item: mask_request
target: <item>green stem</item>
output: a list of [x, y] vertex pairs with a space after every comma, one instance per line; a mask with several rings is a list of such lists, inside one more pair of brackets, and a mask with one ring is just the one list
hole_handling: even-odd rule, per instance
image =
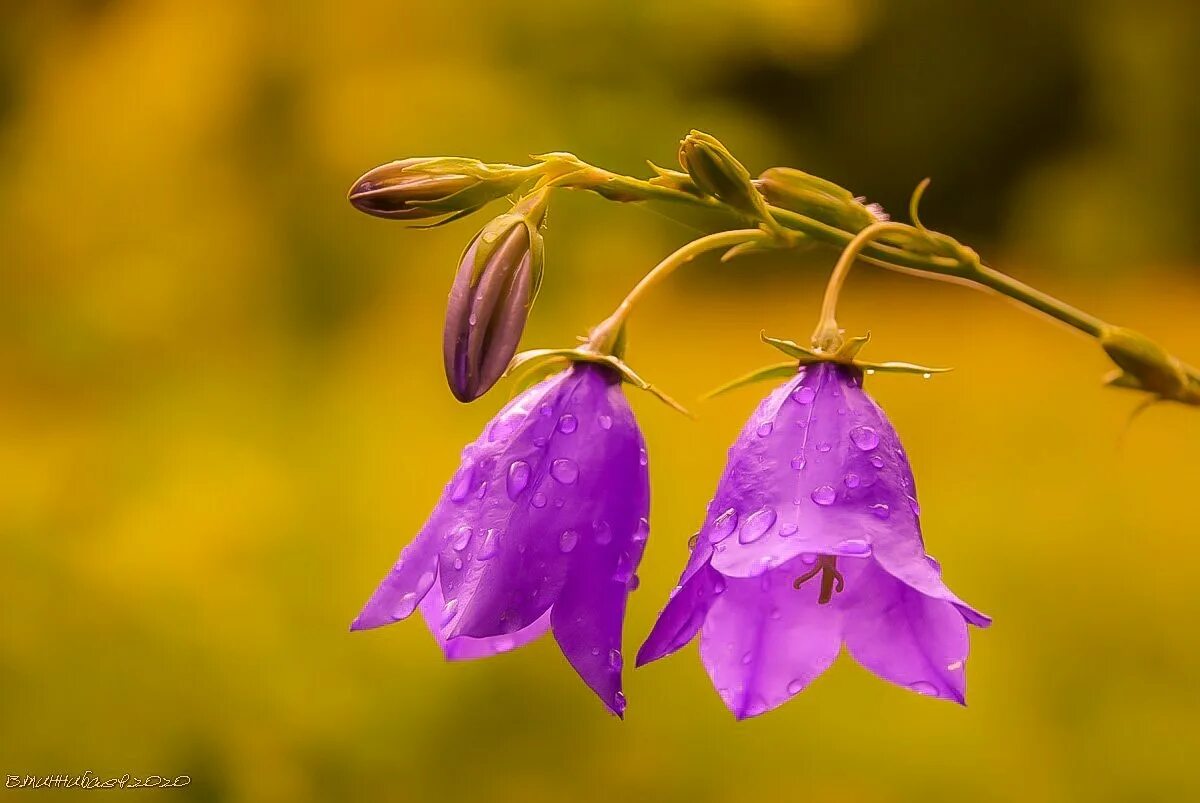
[[1100, 319], [1019, 281], [1001, 272], [982, 264], [975, 264], [965, 273], [965, 277], [973, 282], [996, 291], [1001, 294], [1071, 326], [1095, 338], [1099, 338], [1104, 330], [1111, 327]]
[[634, 306], [650, 289], [661, 282], [677, 269], [705, 252], [732, 247], [756, 240], [769, 240], [772, 236], [759, 229], [739, 229], [706, 235], [686, 244], [661, 261], [634, 286], [609, 317], [593, 329], [589, 338], [589, 346], [601, 353], [611, 353], [623, 326]]

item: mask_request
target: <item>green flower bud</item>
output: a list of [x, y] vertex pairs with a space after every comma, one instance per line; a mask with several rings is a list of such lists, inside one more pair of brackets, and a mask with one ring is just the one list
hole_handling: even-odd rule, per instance
[[846, 231], [857, 232], [876, 222], [886, 221], [888, 217], [877, 204], [866, 204], [838, 185], [796, 169], [784, 167], [773, 167], [763, 172], [754, 183], [756, 187], [770, 205], [794, 212]]
[[419, 220], [469, 214], [489, 202], [513, 192], [529, 177], [521, 168], [505, 165], [489, 165], [476, 160], [448, 157], [418, 157], [391, 162], [370, 170], [355, 182], [347, 195], [351, 204], [360, 211], [379, 217], [398, 220]]
[[1137, 388], [1151, 392], [1163, 398], [1182, 400], [1194, 394], [1189, 388], [1188, 376], [1178, 360], [1168, 353], [1157, 343], [1136, 331], [1119, 327], [1107, 327], [1100, 336], [1101, 346], [1112, 360], [1122, 371], [1111, 383], [1121, 386]]
[[678, 154], [679, 164], [702, 193], [712, 196], [737, 209], [769, 220], [762, 197], [756, 189], [746, 168], [715, 138], [707, 134], [693, 130], [681, 143]]

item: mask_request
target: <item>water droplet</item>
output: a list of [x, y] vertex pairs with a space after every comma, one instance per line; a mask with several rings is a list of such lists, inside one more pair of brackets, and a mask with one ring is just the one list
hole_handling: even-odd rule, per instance
[[627, 584], [633, 575], [634, 571], [634, 567], [628, 554], [622, 552], [618, 557], [616, 570], [613, 576], [614, 581], [624, 584]]
[[648, 456], [646, 451], [643, 447], [639, 452], [639, 463], [642, 467], [648, 465]]
[[620, 690], [614, 693], [614, 707], [618, 714], [623, 714], [626, 709], [627, 703], [625, 695]]
[[461, 525], [451, 534], [451, 546], [456, 551], [462, 551], [468, 546], [473, 536], [473, 531], [471, 527], [467, 525]]
[[471, 312], [468, 319], [469, 326], [476, 326], [478, 321], [477, 320], [477, 315], [475, 312]]
[[535, 447], [539, 448], [543, 448], [548, 444], [548, 439], [544, 436], [539, 436], [534, 438], [533, 443]]
[[816, 393], [811, 387], [805, 386], [801, 386], [792, 393], [792, 397], [797, 403], [805, 405], [811, 404], [815, 399]]
[[521, 460], [516, 460], [510, 465], [507, 478], [507, 492], [510, 499], [515, 501], [520, 493], [528, 486], [531, 474], [531, 470], [528, 463]]
[[559, 431], [564, 434], [570, 434], [576, 431], [578, 424], [576, 417], [570, 414], [564, 414], [559, 420], [557, 427]]
[[769, 613], [769, 618], [772, 620], [780, 620], [782, 617], [782, 610], [778, 607], [773, 607]]
[[578, 467], [574, 461], [568, 458], [560, 458], [553, 461], [550, 468], [550, 473], [553, 478], [564, 485], [570, 485], [575, 483], [578, 478], [579, 472]]
[[500, 637], [493, 642], [492, 647], [494, 653], [502, 653], [513, 649], [516, 643], [515, 640], [509, 637]]
[[816, 447], [817, 451], [822, 453], [826, 453], [831, 450], [832, 446], [829, 442], [820, 442]]
[[458, 607], [458, 599], [452, 599], [446, 602], [442, 612], [441, 624], [444, 628], [453, 619]]
[[876, 448], [879, 443], [879, 437], [875, 430], [870, 427], [864, 426], [858, 426], [850, 430], [850, 438], [854, 445], [863, 451], [870, 451]]
[[738, 534], [739, 543], [748, 544], [758, 540], [773, 526], [777, 517], [776, 511], [769, 507], [764, 507], [749, 515], [745, 520]]
[[609, 651], [608, 656], [608, 662], [610, 667], [615, 670], [620, 671], [623, 666], [623, 657], [620, 650], [614, 648]]
[[429, 590], [432, 586], [436, 578], [436, 573], [433, 571], [428, 571], [421, 575], [416, 584], [415, 591], [417, 595], [423, 597]]
[[778, 532], [779, 532], [780, 537], [790, 537], [798, 532], [798, 525], [789, 522], [781, 525]]
[[921, 511], [920, 505], [914, 497], [910, 496], [907, 498], [909, 506], [913, 514], [919, 516]]
[[613, 424], [613, 420], [611, 416], [604, 414], [598, 415], [598, 424], [602, 430], [610, 430]]
[[836, 498], [836, 492], [832, 486], [828, 485], [821, 485], [813, 490], [810, 495], [813, 502], [822, 506], [828, 506], [833, 504]]
[[471, 490], [474, 471], [472, 466], [466, 464], [459, 472], [452, 488], [450, 497], [453, 502], [461, 502], [466, 499]]
[[890, 516], [890, 509], [888, 505], [883, 503], [870, 505], [870, 509], [877, 518], [884, 519], [888, 519]]
[[817, 560], [818, 556], [816, 553], [807, 552], [799, 554], [801, 562], [807, 565], [813, 565]]
[[951, 663], [946, 666], [947, 671], [956, 671], [962, 668], [964, 663], [962, 660], [958, 660]]
[[490, 429], [488, 437], [489, 442], [494, 442], [497, 440], [506, 439], [514, 433], [520, 426], [522, 418], [518, 415], [511, 415], [497, 421]]
[[641, 517], [632, 537], [634, 543], [644, 543], [648, 540], [650, 532], [650, 525], [648, 519]]
[[761, 424], [757, 429], [757, 435], [760, 437], [766, 437], [770, 435], [773, 429], [773, 424], [769, 421]]
[[718, 575], [713, 582], [713, 593], [718, 595], [724, 593], [727, 587], [727, 581], [723, 575]]
[[393, 619], [398, 620], [405, 618], [412, 614], [416, 607], [418, 602], [417, 594], [410, 592], [403, 595], [392, 614]]
[[500, 549], [501, 535], [500, 531], [494, 528], [489, 528], [486, 532], [481, 546], [476, 557], [480, 560], [487, 560], [495, 556]]
[[604, 545], [611, 543], [613, 536], [611, 528], [607, 521], [601, 520], [593, 522], [593, 535], [597, 544]]
[[868, 375], [873, 375], [876, 373], [876, 369], [866, 369], [865, 373]]
[[635, 573], [630, 576], [630, 577], [626, 584], [626, 589], [630, 592], [636, 591], [640, 585], [640, 577]]
[[453, 562], [453, 568], [458, 571], [462, 569], [464, 564], [461, 558], [456, 557]]
[[747, 651], [742, 655], [741, 662], [744, 665], [750, 665], [753, 661], [753, 652]]
[[883, 468], [884, 466], [884, 461], [882, 457], [877, 455], [875, 455], [870, 458], [871, 465], [878, 469]]
[[922, 374], [922, 378], [926, 380], [931, 379], [932, 375], [931, 373], [927, 372], [926, 372]]
[[488, 485], [487, 482], [482, 482], [476, 494], [476, 498], [481, 500], [485, 497], [487, 490]]
[[938, 696], [938, 688], [932, 684], [926, 681], [918, 681], [910, 684], [909, 688], [913, 691], [925, 696]]
[[733, 508], [729, 508], [720, 515], [714, 522], [710, 530], [709, 537], [709, 541], [714, 544], [722, 541], [733, 533], [737, 526], [738, 520], [738, 516], [736, 512]]
[[601, 651], [599, 647], [592, 647], [590, 651], [593, 656], [599, 656]]
[[578, 533], [572, 530], [565, 530], [560, 537], [560, 548], [562, 552], [567, 553], [571, 552], [577, 545], [579, 538]]
[[799, 679], [794, 679], [787, 684], [787, 693], [794, 696], [804, 689], [805, 685], [803, 681]]
[[796, 456], [790, 461], [790, 465], [793, 470], [799, 471], [804, 469], [806, 464], [805, 458], [801, 456]]
[[548, 417], [552, 416], [554, 412], [553, 408], [550, 404], [544, 403], [539, 406], [539, 413], [543, 416]]
[[546, 505], [548, 500], [544, 493], [540, 492], [533, 493], [531, 500], [531, 505], [535, 508], [544, 508]]
[[855, 488], [859, 487], [861, 483], [861, 479], [859, 475], [852, 472], [846, 474], [844, 478], [844, 484], [849, 488]]
[[839, 543], [835, 548], [840, 554], [851, 556], [868, 556], [871, 552], [871, 547], [869, 543], [860, 539], [848, 539]]

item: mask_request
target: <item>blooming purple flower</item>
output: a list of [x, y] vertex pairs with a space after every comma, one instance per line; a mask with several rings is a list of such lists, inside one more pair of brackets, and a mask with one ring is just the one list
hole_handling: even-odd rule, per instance
[[352, 630], [372, 628], [407, 618], [418, 607], [448, 660], [472, 659], [515, 649], [551, 630], [568, 661], [611, 711], [623, 714], [621, 632], [628, 593], [636, 586], [636, 572], [648, 534], [649, 485], [645, 444], [615, 372], [601, 365], [577, 364], [522, 393], [506, 406], [464, 451], [462, 465], [446, 487], [431, 516], [352, 624]]
[[940, 566], [925, 552], [912, 473], [895, 431], [874, 401], [862, 389], [859, 369], [825, 361], [805, 367], [762, 402], [730, 450], [727, 465], [682, 577], [636, 660], [639, 666], [677, 651], [700, 632], [700, 656], [722, 699], [739, 719], [764, 713], [790, 699], [830, 666], [844, 642], [853, 658], [876, 675], [920, 693], [964, 703], [964, 666], [968, 651], [967, 623], [986, 627], [991, 621], [958, 599], [942, 582]]

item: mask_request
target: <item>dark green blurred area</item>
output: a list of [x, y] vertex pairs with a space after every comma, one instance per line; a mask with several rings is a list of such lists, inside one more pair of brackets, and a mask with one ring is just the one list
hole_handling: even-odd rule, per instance
[[[484, 217], [422, 233], [354, 213], [344, 192], [360, 172], [396, 157], [445, 154], [524, 162], [528, 154], [563, 149], [610, 168], [645, 174], [644, 159], [670, 165], [678, 138], [694, 127], [715, 133], [754, 171], [784, 163], [833, 179], [899, 214], [919, 179], [933, 177], [922, 220], [979, 248], [990, 262], [1113, 321], [1141, 328], [1193, 363], [1199, 360], [1200, 8], [1195, 2], [1081, 3], [822, 0], [524, 3], [0, 2], [0, 774], [190, 774], [184, 801], [499, 800], [1180, 801], [1198, 799], [1199, 529], [1193, 509], [1200, 420], [1191, 408], [1153, 407], [1120, 437], [1136, 397], [1097, 387], [1106, 362], [1096, 345], [981, 294], [861, 268], [850, 280], [840, 318], [853, 332], [874, 331], [868, 356], [957, 366], [937, 381], [880, 377], [870, 385], [905, 439], [921, 485], [927, 539], [957, 593], [996, 617], [993, 629], [973, 634], [968, 710], [920, 698], [874, 679], [845, 659], [791, 704], [756, 721], [734, 724], [691, 651], [627, 675], [628, 721], [607, 718], [548, 641], [490, 661], [446, 666], [418, 621], [351, 636], [347, 623], [432, 505], [461, 448], [500, 405], [507, 388], [464, 408], [444, 389], [439, 348], [442, 307], [456, 256]], [[758, 330], [801, 339], [811, 330], [832, 253], [696, 263], [635, 314], [629, 358], [636, 369], [702, 413], [694, 423], [635, 392], [654, 471], [653, 535], [627, 620], [627, 653], [637, 647], [675, 580], [731, 440], [759, 394], [753, 389], [701, 406], [698, 394], [775, 356], [757, 342]], [[546, 283], [524, 343], [561, 347], [607, 313], [636, 279], [690, 233], [646, 211], [573, 195], [551, 205]]]

